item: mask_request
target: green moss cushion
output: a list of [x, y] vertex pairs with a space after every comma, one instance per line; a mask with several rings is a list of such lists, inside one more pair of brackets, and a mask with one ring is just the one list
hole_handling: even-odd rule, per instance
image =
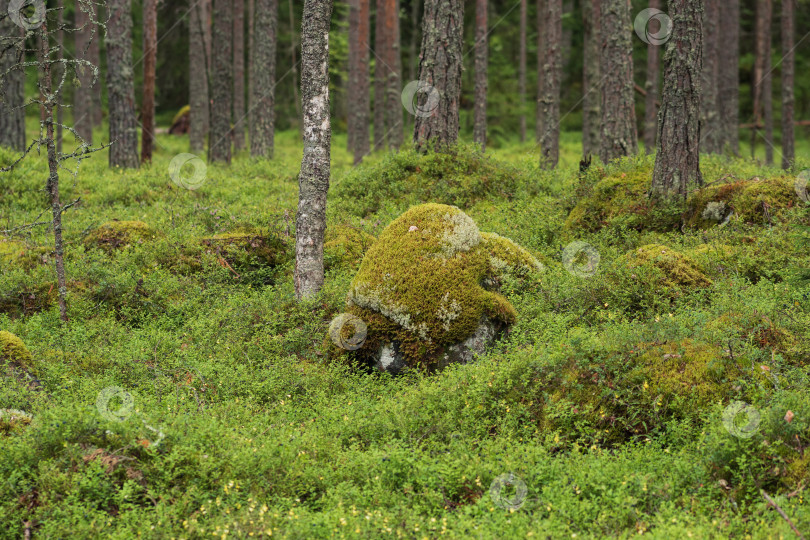
[[13, 367], [21, 367], [28, 371], [34, 371], [34, 362], [31, 354], [21, 339], [15, 335], [7, 331], [0, 331], [0, 365], [9, 365]]

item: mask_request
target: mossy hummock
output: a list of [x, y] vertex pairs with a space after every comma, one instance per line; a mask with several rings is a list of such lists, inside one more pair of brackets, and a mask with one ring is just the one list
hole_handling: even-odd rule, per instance
[[654, 281], [655, 286], [671, 289], [685, 289], [710, 286], [712, 282], [701, 270], [695, 261], [689, 257], [669, 247], [658, 244], [648, 244], [627, 253], [619, 260], [619, 264], [625, 265], [629, 268], [651, 270], [654, 275], [650, 276]]
[[343, 224], [328, 226], [325, 233], [324, 242], [324, 259], [325, 269], [340, 268], [358, 268], [365, 254], [374, 243], [376, 238], [358, 228]]
[[47, 262], [47, 256], [50, 251], [47, 247], [31, 247], [22, 242], [0, 238], [0, 270], [11, 268], [21, 268], [25, 270], [30, 270], [39, 265]]
[[282, 238], [272, 234], [268, 234], [258, 229], [249, 229], [245, 228], [231, 232], [200, 239], [200, 243], [216, 254], [220, 256], [236, 269], [245, 269], [263, 266], [275, 266], [283, 262], [289, 255], [291, 250]]
[[693, 228], [707, 228], [723, 222], [733, 214], [747, 223], [768, 224], [785, 209], [796, 205], [801, 202], [794, 189], [795, 177], [779, 177], [764, 179], [734, 180], [713, 184], [699, 190], [690, 198], [689, 207], [685, 220], [686, 225]]
[[21, 339], [17, 336], [7, 331], [0, 331], [0, 365], [8, 365], [12, 367], [20, 367], [30, 372], [35, 372], [35, 365], [31, 354]]
[[395, 344], [408, 367], [437, 365], [447, 349], [471, 337], [482, 324], [488, 322], [499, 328], [514, 322], [517, 314], [508, 300], [493, 290], [505, 274], [520, 276], [543, 269], [542, 265], [527, 251], [510, 240], [495, 234], [481, 233], [473, 220], [457, 207], [437, 204], [425, 204], [410, 209], [390, 224], [367, 253], [348, 293], [349, 312], [361, 318], [368, 325], [368, 337], [360, 352], [373, 357], [386, 344]]
[[84, 240], [85, 246], [94, 246], [109, 252], [135, 244], [142, 243], [156, 238], [159, 234], [142, 221], [116, 221], [114, 220], [103, 224], [89, 233]]

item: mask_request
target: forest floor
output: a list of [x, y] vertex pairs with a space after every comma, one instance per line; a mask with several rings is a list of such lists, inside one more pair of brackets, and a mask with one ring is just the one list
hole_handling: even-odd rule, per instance
[[[301, 147], [297, 132], [277, 133], [275, 160], [254, 162], [243, 151], [229, 167], [212, 164], [192, 191], [169, 179], [169, 162], [187, 149], [187, 138], [160, 135], [154, 163], [139, 170], [109, 170], [105, 151], [82, 163], [77, 177], [62, 175], [62, 202], [79, 201], [64, 213], [70, 321], [59, 322], [48, 227], [20, 228], [0, 241], [0, 329], [20, 337], [32, 354], [35, 381], [7, 372], [0, 387], [0, 408], [25, 411], [30, 417], [0, 416], [0, 538], [130, 538], [267, 537], [298, 538], [506, 538], [533, 537], [784, 538], [810, 534], [810, 333], [810, 246], [808, 206], [800, 199], [759, 199], [718, 226], [673, 224], [654, 212], [637, 218], [592, 205], [578, 224], [568, 217], [604, 178], [625, 179], [649, 179], [653, 158], [643, 156], [579, 174], [578, 134], [563, 133], [561, 165], [553, 172], [538, 170], [534, 145], [512, 143], [488, 150], [486, 159], [467, 147], [450, 160], [403, 151], [397, 156], [376, 153], [354, 169], [342, 135], [333, 138], [333, 170], [328, 209], [329, 227], [359, 230], [375, 237], [410, 205], [426, 202], [456, 204], [484, 230], [500, 233], [533, 252], [547, 269], [536, 280], [505, 282], [502, 291], [518, 312], [518, 321], [483, 358], [436, 373], [381, 374], [359, 366], [324, 361], [323, 344], [328, 322], [344, 310], [346, 293], [363, 253], [350, 237], [334, 239], [322, 294], [301, 304], [294, 301], [292, 256]], [[11, 173], [0, 174], [0, 230], [48, 219], [44, 159], [32, 156]], [[810, 167], [810, 140], [800, 140], [797, 169], [790, 174], [748, 159], [703, 158], [706, 183], [761, 179], [793, 184], [797, 173]], [[633, 267], [626, 254], [650, 245], [688, 255], [698, 287], [676, 282], [678, 268]], [[600, 258], [580, 267], [562, 264], [562, 252], [573, 242], [585, 242]], [[149, 227], [122, 232], [98, 227], [111, 220], [141, 221]]]

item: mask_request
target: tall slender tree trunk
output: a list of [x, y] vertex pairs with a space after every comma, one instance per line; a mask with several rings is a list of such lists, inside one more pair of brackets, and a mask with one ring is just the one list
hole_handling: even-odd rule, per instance
[[481, 147], [482, 151], [486, 150], [487, 128], [487, 85], [488, 43], [488, 25], [487, 18], [488, 0], [476, 0], [476, 30], [475, 53], [475, 85], [474, 108], [474, 141]]
[[213, 73], [211, 81], [212, 104], [211, 109], [211, 127], [209, 145], [209, 162], [222, 161], [230, 163], [231, 159], [231, 144], [232, 138], [231, 121], [233, 90], [233, 54], [232, 50], [233, 12], [231, 0], [214, 0], [213, 7], [213, 41], [216, 45], [213, 51]]
[[546, 23], [543, 46], [541, 57], [543, 58], [542, 89], [541, 96], [538, 104], [541, 120], [542, 132], [540, 141], [541, 153], [540, 165], [551, 170], [557, 166], [559, 159], [560, 92], [562, 71], [562, 0], [545, 0], [544, 4], [545, 10], [544, 18]]
[[782, 0], [782, 16], [781, 25], [783, 58], [782, 63], [782, 148], [782, 167], [788, 170], [792, 165], [795, 159], [794, 105], [794, 75], [795, 71], [794, 38], [795, 27], [794, 16], [794, 0]]
[[[200, 5], [203, 11], [202, 11], [204, 34], [203, 33], [204, 38], [206, 54], [207, 70], [209, 74], [209, 93], [210, 91], [210, 79], [213, 75], [213, 56], [212, 52], [213, 30], [212, 12], [213, 10], [213, 0], [200, 0]], [[209, 123], [210, 121], [210, 95], [209, 97]]]
[[107, 0], [108, 20], [106, 25], [107, 79], [109, 122], [109, 133], [112, 144], [109, 150], [109, 163], [111, 167], [135, 168], [139, 166], [137, 132], [134, 92], [132, 56], [132, 36], [131, 0]]
[[[657, 121], [658, 105], [657, 107], [659, 84], [660, 68], [659, 53], [661, 45], [653, 40], [647, 47], [647, 63], [645, 89], [647, 93], [645, 98], [644, 144], [646, 153], [652, 153], [655, 148], [656, 133], [658, 128]], [[652, 9], [661, 9], [661, 0], [651, 0], [648, 6]]]
[[141, 107], [142, 118], [141, 162], [151, 162], [155, 133], [155, 87], [157, 48], [157, 0], [145, 0], [143, 6], [143, 49], [144, 53], [143, 68], [143, 95]]
[[0, 78], [0, 146], [9, 147], [18, 151], [23, 151], [26, 147], [25, 122], [25, 87], [25, 73], [22, 67], [24, 60], [24, 30], [16, 25], [8, 15], [9, 0], [0, 0], [0, 30], [0, 73], [8, 74]]
[[189, 24], [189, 86], [190, 122], [189, 130], [190, 148], [192, 153], [199, 153], [204, 150], [205, 140], [208, 128], [209, 107], [208, 90], [208, 74], [205, 44], [205, 7], [202, 2], [191, 6]]
[[657, 140], [657, 151], [651, 189], [652, 197], [669, 198], [679, 195], [685, 198], [692, 187], [704, 184], [700, 169], [700, 103], [702, 63], [702, 0], [668, 0], [669, 14], [673, 20], [672, 37], [668, 43], [664, 60], [665, 68], [661, 110], [659, 114], [659, 130]]
[[546, 38], [545, 34], [547, 30], [545, 18], [546, 10], [546, 0], [537, 0], [537, 7], [536, 19], [538, 35], [537, 40], [537, 81], [535, 119], [535, 139], [538, 145], [542, 143], [542, 138], [544, 129], [543, 122], [543, 113], [541, 101], [544, 88], [543, 71]]
[[233, 71], [234, 75], [233, 94], [234, 152], [244, 148], [245, 142], [245, 126], [244, 122], [245, 112], [245, 57], [244, 44], [245, 40], [244, 29], [244, 0], [232, 0], [234, 17], [233, 24]]
[[[93, 112], [93, 95], [91, 87], [93, 83], [93, 70], [84, 64], [77, 67], [78, 75], [78, 87], [74, 88], [73, 113], [73, 122], [75, 131], [87, 144], [92, 145]], [[88, 15], [84, 10], [89, 9], [86, 4], [75, 4], [75, 37], [76, 57], [90, 61], [91, 54], [89, 50], [92, 34], [92, 24]]]
[[702, 77], [701, 126], [702, 139], [701, 144], [701, 150], [706, 153], [720, 153], [722, 149], [718, 104], [719, 68], [718, 62], [719, 32], [719, 0], [704, 0], [703, 63]]
[[296, 298], [300, 299], [312, 296], [321, 290], [324, 279], [323, 244], [326, 225], [326, 204], [329, 185], [331, 137], [329, 97], [329, 33], [332, 8], [332, 0], [304, 0], [304, 7], [302, 31], [302, 108], [304, 115], [304, 151], [299, 179], [299, 199], [296, 224], [296, 256], [294, 278]]
[[720, 0], [718, 62], [718, 108], [720, 120], [721, 141], [723, 152], [739, 156], [739, 66], [740, 0]]
[[[253, 78], [251, 60], [249, 60], [247, 70], [248, 85], [247, 92], [247, 124], [249, 137], [253, 130], [252, 124], [254, 115], [253, 88]], [[254, 32], [255, 10], [255, 0], [248, 0], [247, 7], [248, 50], [247, 55], [249, 59], [253, 59], [254, 49]]]
[[289, 0], [289, 16], [291, 36], [291, 48], [290, 48], [292, 64], [291, 72], [293, 81], [293, 94], [296, 111], [297, 124], [299, 130], [302, 130], [303, 123], [300, 103], [298, 95], [299, 95], [298, 84], [299, 79], [298, 74], [298, 63], [296, 53], [298, 45], [298, 41], [295, 29], [296, 28], [294, 18], [293, 0]]
[[386, 79], [386, 93], [387, 97], [386, 112], [387, 138], [390, 149], [398, 149], [403, 143], [403, 131], [401, 95], [402, 90], [401, 83], [401, 42], [399, 12], [399, 0], [386, 0], [385, 17], [386, 35], [388, 39], [385, 58], [389, 67]]
[[459, 131], [459, 111], [462, 77], [464, 0], [424, 0], [423, 35], [420, 59], [419, 80], [433, 87], [436, 92], [421, 93], [418, 99], [419, 111], [427, 111], [428, 101], [438, 97], [435, 108], [428, 114], [418, 114], [415, 121], [414, 140], [418, 148], [423, 149], [432, 141], [439, 148], [454, 144], [457, 140]]
[[518, 89], [519, 95], [519, 134], [521, 143], [525, 143], [527, 126], [526, 117], [526, 94], [527, 52], [527, 0], [520, 0], [519, 47]]
[[374, 150], [380, 150], [385, 148], [386, 130], [385, 132], [386, 84], [389, 67], [385, 58], [385, 50], [388, 40], [385, 34], [386, 30], [385, 21], [385, 11], [386, 5], [385, 0], [377, 0], [375, 14], [375, 29], [374, 60], [375, 64], [374, 77], [374, 115], [373, 120]]
[[[62, 29], [64, 25], [64, 0], [58, 0], [57, 5], [58, 12], [57, 19], [57, 30], [56, 34], [57, 48], [57, 60], [61, 62], [64, 58], [64, 32]], [[63, 123], [63, 105], [60, 98], [60, 102], [56, 104], [57, 109], [56, 114], [56, 149], [57, 153], [62, 153]], [[64, 64], [60, 64], [58, 68], [57, 73], [60, 78], [64, 73], [65, 68]]]
[[250, 134], [251, 156], [272, 158], [274, 151], [274, 125], [276, 54], [276, 45], [278, 37], [278, 0], [256, 0], [255, 25], [254, 31], [259, 32], [260, 39], [254, 39], [254, 47], [251, 51], [250, 76], [252, 87], [253, 120], [250, 124]]
[[602, 111], [600, 158], [605, 163], [622, 156], [635, 155], [638, 150], [634, 96], [634, 80], [632, 54], [630, 5], [627, 0], [602, 0], [601, 9], [602, 28], [607, 30], [601, 35], [603, 42], [600, 61], [600, 68], [603, 79], [602, 84]]
[[411, 0], [411, 29], [409, 49], [409, 80], [411, 81], [416, 80], [418, 65], [418, 52], [417, 48], [419, 43], [420, 28], [419, 21], [421, 3], [420, 0]]
[[584, 47], [583, 72], [583, 156], [599, 153], [600, 148], [601, 118], [600, 58], [601, 48], [600, 28], [601, 24], [601, 0], [583, 0]]
[[369, 19], [370, 5], [369, 0], [351, 0], [350, 5], [349, 77], [349, 122], [350, 150], [353, 151], [355, 165], [361, 162], [364, 156], [368, 154], [370, 149], [369, 126], [370, 99], [369, 94], [369, 49], [370, 23]]
[[[93, 82], [91, 87], [92, 95], [90, 103], [90, 109], [93, 126], [101, 126], [103, 118], [102, 107], [102, 80], [100, 76]], [[87, 56], [88, 61], [101, 70], [101, 56], [100, 52], [101, 48], [101, 40], [100, 27], [96, 27], [94, 31], [92, 39], [89, 44]], [[92, 10], [94, 20], [100, 20], [99, 6], [91, 2], [90, 6]], [[96, 24], [91, 22], [91, 26]]]
[[755, 58], [753, 87], [754, 101], [754, 127], [752, 131], [751, 149], [753, 158], [755, 152], [757, 132], [764, 121], [766, 149], [766, 161], [769, 165], [773, 162], [772, 135], [773, 126], [772, 121], [772, 86], [770, 53], [771, 55], [771, 46], [772, 0], [757, 0], [756, 7], [755, 38]]

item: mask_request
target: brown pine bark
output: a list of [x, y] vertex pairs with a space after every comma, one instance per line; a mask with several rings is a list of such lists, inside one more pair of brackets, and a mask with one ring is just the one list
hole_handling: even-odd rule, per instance
[[583, 156], [599, 153], [600, 146], [601, 120], [601, 109], [600, 66], [601, 44], [600, 32], [601, 22], [601, 0], [583, 0], [584, 47], [583, 72]]
[[782, 73], [782, 167], [788, 170], [792, 165], [795, 159], [794, 105], [794, 76], [795, 70], [794, 35], [795, 31], [794, 10], [794, 0], [782, 0], [782, 10], [781, 25], [783, 58], [781, 67]]
[[329, 185], [331, 134], [329, 98], [329, 35], [332, 0], [304, 0], [304, 8], [302, 30], [302, 96], [304, 151], [299, 178], [299, 199], [296, 223], [296, 255], [294, 275], [295, 298], [300, 299], [315, 295], [322, 288], [324, 279], [323, 244], [326, 225], [326, 204]]
[[402, 89], [401, 80], [401, 43], [399, 13], [399, 0], [384, 0], [386, 4], [384, 15], [387, 41], [385, 49], [385, 60], [388, 66], [386, 81], [386, 116], [387, 140], [390, 148], [397, 149], [403, 144], [403, 130], [401, 96]]
[[[457, 140], [459, 131], [459, 109], [462, 77], [464, 0], [426, 0], [423, 18], [423, 37], [420, 57], [419, 80], [433, 87], [438, 93], [438, 103], [430, 115], [416, 115], [414, 131], [414, 138], [417, 148], [424, 149], [429, 143], [433, 143], [439, 148], [454, 144]], [[423, 110], [431, 96], [426, 91], [419, 95], [418, 107]]]
[[543, 122], [543, 115], [541, 103], [542, 95], [544, 87], [543, 74], [544, 54], [546, 38], [545, 36], [546, 28], [546, 22], [544, 18], [546, 11], [546, 0], [537, 0], [537, 8], [536, 19], [538, 35], [537, 40], [537, 81], [535, 119], [535, 138], [537, 145], [541, 144], [544, 129]]
[[[766, 161], [769, 165], [773, 163], [772, 133], [773, 129], [772, 112], [772, 93], [771, 62], [770, 58], [771, 47], [772, 0], [757, 0], [756, 7], [755, 38], [755, 56], [753, 90], [754, 110], [754, 126], [765, 124]], [[757, 128], [752, 129], [751, 144], [752, 158], [755, 152], [757, 133]]]
[[[92, 87], [94, 74], [92, 69], [85, 65], [77, 65], [77, 72], [78, 86], [73, 89], [73, 118], [74, 130], [88, 145], [92, 145], [93, 111], [92, 101], [93, 97]], [[85, 3], [77, 3], [75, 7], [75, 38], [76, 58], [90, 61], [90, 41], [93, 36], [91, 19], [84, 10], [90, 9]]]
[[143, 7], [143, 49], [144, 53], [143, 64], [143, 93], [141, 109], [142, 125], [141, 162], [151, 162], [155, 133], [155, 87], [157, 47], [157, 0], [144, 0]]
[[201, 2], [190, 7], [189, 20], [189, 86], [190, 122], [189, 130], [190, 148], [192, 153], [199, 153], [204, 150], [205, 140], [208, 131], [209, 117], [208, 76], [205, 42], [205, 4]]
[[719, 68], [718, 62], [719, 32], [719, 0], [704, 0], [703, 33], [704, 38], [703, 47], [702, 93], [701, 108], [701, 132], [702, 136], [701, 149], [704, 153], [722, 153], [722, 148], [718, 104]]
[[[635, 155], [638, 151], [634, 97], [634, 80], [632, 55], [630, 3], [626, 0], [602, 0], [601, 7], [602, 28], [607, 29], [602, 35], [603, 43], [600, 60], [600, 68], [602, 76], [602, 108], [600, 158], [605, 164], [618, 157]], [[617, 31], [613, 29], [625, 29], [628, 31]]]
[[232, 138], [231, 121], [233, 90], [233, 54], [232, 50], [233, 14], [233, 7], [232, 0], [213, 0], [213, 41], [216, 45], [213, 49], [213, 71], [211, 79], [211, 125], [209, 145], [209, 161], [213, 162], [220, 161], [231, 163], [231, 144]]
[[273, 158], [274, 149], [274, 125], [276, 54], [276, 45], [278, 37], [278, 0], [256, 0], [255, 26], [254, 31], [258, 32], [259, 39], [254, 39], [254, 47], [251, 51], [250, 76], [252, 83], [252, 95], [253, 119], [250, 125], [250, 135], [251, 155], [255, 157]]
[[543, 33], [543, 42], [538, 54], [543, 59], [540, 98], [538, 102], [538, 115], [540, 119], [539, 123], [542, 128], [540, 140], [541, 155], [540, 162], [542, 167], [552, 169], [557, 166], [559, 158], [560, 89], [562, 72], [562, 0], [544, 0], [544, 10], [545, 29]]
[[[647, 63], [645, 89], [647, 93], [645, 98], [644, 144], [646, 153], [651, 154], [655, 148], [656, 133], [658, 128], [657, 121], [658, 108], [657, 106], [658, 98], [660, 67], [660, 55], [659, 53], [661, 45], [653, 41], [647, 47]], [[648, 8], [661, 10], [661, 0], [651, 0]]]
[[377, 0], [375, 13], [374, 74], [374, 111], [373, 124], [374, 146], [375, 151], [385, 148], [386, 133], [385, 129], [386, 120], [385, 115], [386, 101], [385, 97], [386, 91], [386, 83], [389, 67], [385, 59], [385, 44], [389, 41], [386, 36], [385, 15], [386, 0]]
[[349, 122], [348, 129], [350, 142], [349, 146], [354, 155], [354, 165], [360, 163], [365, 155], [370, 152], [369, 127], [370, 101], [369, 92], [369, 39], [370, 33], [369, 18], [370, 4], [369, 0], [351, 0], [350, 5], [349, 73]]
[[524, 143], [526, 139], [526, 130], [527, 126], [526, 117], [526, 94], [527, 52], [527, 0], [520, 0], [519, 47], [518, 89], [519, 95], [519, 130], [520, 142]]
[[233, 0], [233, 71], [234, 75], [233, 94], [234, 151], [238, 151], [244, 148], [245, 142], [245, 57], [244, 44], [245, 40], [244, 29], [244, 0]]
[[108, 20], [106, 25], [107, 83], [109, 122], [109, 134], [112, 144], [109, 150], [109, 163], [110, 167], [138, 168], [139, 164], [133, 76], [132, 53], [132, 24], [130, 0], [107, 0]]
[[720, 13], [718, 59], [718, 108], [720, 120], [721, 142], [723, 152], [739, 156], [739, 64], [740, 48], [739, 44], [740, 26], [740, 0], [720, 0]]
[[664, 82], [657, 140], [657, 151], [650, 195], [661, 198], [686, 197], [690, 189], [703, 183], [700, 167], [700, 92], [702, 65], [702, 0], [669, 0], [668, 5], [673, 24], [672, 35], [667, 47], [664, 59]]
[[23, 151], [26, 147], [25, 122], [25, 87], [25, 73], [21, 65], [24, 61], [24, 30], [15, 24], [8, 15], [9, 0], [0, 0], [0, 15], [4, 15], [0, 20], [0, 73], [4, 74], [0, 79], [0, 146], [8, 147], [18, 151]]
[[487, 74], [488, 52], [488, 25], [487, 18], [488, 0], [476, 0], [476, 30], [475, 55], [474, 125], [473, 134], [474, 142], [480, 146], [482, 151], [486, 151], [487, 125]]

